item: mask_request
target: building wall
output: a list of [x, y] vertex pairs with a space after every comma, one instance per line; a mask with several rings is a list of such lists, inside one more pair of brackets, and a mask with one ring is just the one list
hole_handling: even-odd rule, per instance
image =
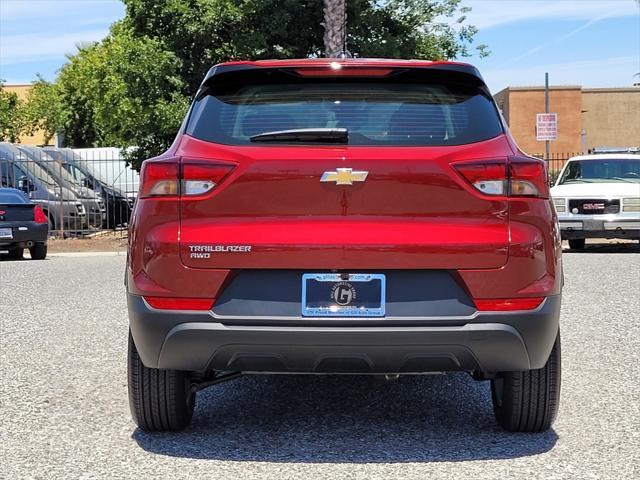
[[[37, 131], [32, 135], [24, 135], [19, 138], [19, 143], [29, 145], [40, 146], [44, 145], [44, 136], [42, 132]], [[16, 93], [20, 101], [25, 101], [29, 92], [31, 85], [4, 85], [3, 89], [8, 92]], [[50, 146], [54, 144], [54, 138], [49, 141]]]
[[583, 127], [586, 133], [587, 148], [601, 147], [605, 146], [618, 147], [640, 146], [640, 88], [635, 87], [626, 89], [582, 89]]
[[[506, 89], [495, 96], [499, 107], [502, 100], [505, 119], [508, 123], [511, 133], [521, 149], [530, 155], [545, 154], [545, 142], [536, 140], [536, 114], [545, 112], [545, 104], [544, 89], [538, 87], [526, 88]], [[557, 87], [550, 90], [549, 111], [558, 115], [558, 140], [550, 142], [550, 154], [555, 155], [562, 153], [581, 151], [581, 90], [579, 86], [573, 87]]]
[[508, 92], [510, 90], [506, 89], [501, 91], [494, 95], [494, 99], [496, 102], [500, 111], [508, 125], [509, 123], [509, 97]]
[[[607, 146], [618, 147], [640, 146], [640, 88], [594, 88], [584, 89], [578, 86], [550, 87], [550, 112], [558, 114], [558, 140], [550, 142], [550, 152], [552, 156], [565, 156], [569, 154], [584, 152], [591, 148]], [[536, 113], [544, 113], [544, 87], [510, 87], [497, 93], [494, 97], [507, 122], [516, 142], [527, 153], [536, 155], [545, 153], [545, 142], [537, 142], [535, 128]], [[583, 143], [582, 131], [586, 134]]]

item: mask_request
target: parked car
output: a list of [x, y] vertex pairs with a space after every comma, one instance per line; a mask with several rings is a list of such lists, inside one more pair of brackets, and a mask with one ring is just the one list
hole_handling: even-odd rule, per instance
[[84, 207], [86, 214], [88, 229], [100, 229], [106, 216], [104, 203], [99, 193], [84, 186], [71, 175], [44, 150], [37, 147], [22, 145], [17, 145], [17, 148], [23, 152], [30, 160], [36, 163], [42, 168], [60, 185], [73, 192]]
[[28, 247], [32, 259], [39, 260], [45, 259], [47, 254], [48, 220], [40, 205], [29, 200], [21, 191], [11, 188], [0, 188], [0, 251], [7, 251], [10, 258], [17, 259], [22, 258], [24, 249]]
[[12, 144], [0, 143], [0, 187], [16, 188], [24, 192], [31, 200], [40, 205], [48, 220], [50, 231], [64, 230], [72, 232], [87, 229], [86, 213], [84, 207], [72, 191], [60, 185], [41, 167], [36, 163], [32, 161], [21, 151]]
[[607, 153], [572, 157], [567, 161], [551, 191], [557, 212], [562, 238], [568, 240], [571, 249], [584, 249], [586, 238], [601, 238], [640, 239], [640, 154], [611, 154]]
[[94, 177], [115, 189], [133, 202], [137, 195], [139, 187], [139, 173], [127, 164], [123, 150], [115, 147], [104, 147], [98, 148], [73, 149], [75, 156], [75, 161], [91, 172]]
[[491, 380], [494, 412], [498, 423], [507, 430], [533, 432], [548, 430], [557, 414], [560, 388], [560, 351], [559, 318], [562, 282], [561, 245], [544, 162], [518, 151], [478, 70], [462, 63], [395, 60], [320, 59], [235, 62], [217, 65], [208, 72], [173, 145], [166, 153], [144, 162], [130, 229], [126, 280], [130, 326], [128, 372], [130, 404], [135, 421], [143, 430], [179, 430], [191, 421], [196, 391], [242, 373], [368, 374], [395, 375], [465, 371], [478, 380]]
[[83, 159], [71, 149], [67, 148], [44, 147], [43, 149], [49, 155], [71, 175], [77, 183], [96, 192], [99, 192], [104, 203], [106, 213], [103, 227], [111, 229], [128, 224], [133, 204], [133, 199], [111, 185], [104, 182], [95, 177], [85, 165]]

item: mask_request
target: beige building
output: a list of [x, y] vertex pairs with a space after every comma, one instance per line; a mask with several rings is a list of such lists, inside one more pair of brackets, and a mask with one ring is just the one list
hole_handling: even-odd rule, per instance
[[[640, 87], [614, 88], [585, 88], [578, 86], [555, 86], [550, 88], [549, 100], [550, 104], [549, 111], [558, 114], [558, 140], [550, 142], [550, 151], [552, 156], [560, 156], [587, 151], [595, 147], [621, 147], [640, 146]], [[503, 114], [516, 141], [525, 152], [532, 155], [545, 153], [545, 141], [536, 141], [536, 114], [545, 112], [545, 100], [544, 87], [509, 87], [493, 95]]]
[[[23, 84], [19, 85], [3, 85], [3, 89], [8, 92], [16, 93], [20, 101], [25, 101], [27, 97], [28, 93], [32, 86], [31, 84]], [[40, 132], [35, 132], [34, 135], [24, 135], [19, 138], [19, 143], [28, 145], [41, 146], [44, 144], [44, 135]], [[49, 144], [53, 145], [54, 139], [50, 139]]]

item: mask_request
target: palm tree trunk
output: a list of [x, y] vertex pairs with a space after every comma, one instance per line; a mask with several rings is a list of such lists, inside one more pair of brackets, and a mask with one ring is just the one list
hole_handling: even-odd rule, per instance
[[336, 56], [344, 50], [346, 37], [346, 0], [324, 0], [324, 29], [325, 27], [324, 42], [325, 56], [330, 57]]

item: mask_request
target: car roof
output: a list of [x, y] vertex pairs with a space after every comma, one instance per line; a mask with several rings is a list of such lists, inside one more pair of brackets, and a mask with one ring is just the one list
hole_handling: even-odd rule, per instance
[[386, 68], [425, 68], [463, 73], [473, 76], [484, 83], [479, 71], [472, 65], [460, 62], [401, 59], [369, 58], [305, 58], [303, 59], [282, 59], [247, 61], [234, 61], [222, 63], [213, 66], [206, 75], [203, 83], [214, 76], [235, 71], [275, 68], [320, 68], [324, 67], [335, 68], [337, 64], [341, 67], [359, 67], [369, 68], [373, 67]]
[[14, 159], [17, 157], [23, 158], [27, 158], [27, 154], [16, 147], [16, 145], [5, 142], [1, 142], [0, 145], [0, 151], [10, 155], [10, 158], [6, 157], [2, 157], [4, 161]]
[[15, 145], [8, 143], [4, 142], [0, 142], [0, 149], [10, 152], [15, 152], [16, 148]]
[[636, 154], [616, 153], [609, 154], [604, 153], [600, 154], [595, 154], [575, 156], [568, 159], [567, 161], [571, 161], [578, 160], [582, 161], [589, 160], [618, 159], [622, 160], [626, 159], [631, 160], [640, 160], [640, 155]]
[[31, 200], [20, 190], [15, 188], [1, 187], [0, 188], [0, 194], [16, 194], [25, 199], [27, 203], [31, 203]]
[[23, 194], [21, 191], [15, 188], [5, 187], [0, 187], [0, 193], [13, 193], [17, 192], [21, 194]]

